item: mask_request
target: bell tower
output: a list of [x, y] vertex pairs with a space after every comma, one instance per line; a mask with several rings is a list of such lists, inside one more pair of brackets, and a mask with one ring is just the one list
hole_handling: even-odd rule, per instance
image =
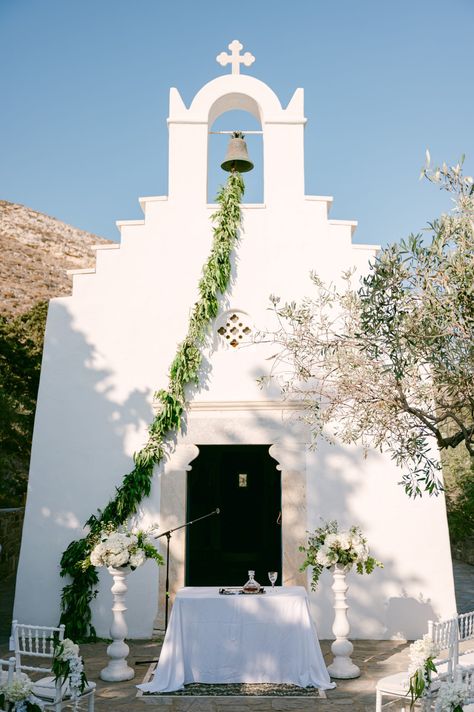
[[304, 127], [306, 122], [303, 109], [303, 89], [297, 89], [287, 107], [283, 109], [277, 96], [265, 83], [251, 76], [240, 74], [240, 65], [250, 66], [255, 59], [248, 51], [240, 56], [241, 43], [235, 40], [229, 44], [231, 55], [221, 52], [216, 59], [222, 66], [231, 65], [232, 72], [210, 81], [195, 96], [189, 108], [186, 107], [177, 89], [171, 88], [168, 124], [169, 132], [169, 201], [185, 201], [196, 206], [206, 202], [208, 142], [210, 128], [219, 116], [227, 111], [240, 110], [249, 112], [261, 123], [263, 136], [263, 165], [264, 203], [269, 207], [284, 200], [286, 205], [293, 200], [304, 200]]

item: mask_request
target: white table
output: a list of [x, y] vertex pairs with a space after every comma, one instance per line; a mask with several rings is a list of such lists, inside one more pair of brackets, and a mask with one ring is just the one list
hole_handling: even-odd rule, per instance
[[194, 682], [207, 683], [286, 683], [304, 687], [311, 686], [326, 690], [335, 686], [330, 680], [321, 652], [315, 627], [311, 619], [306, 592], [303, 587], [283, 587], [267, 588], [265, 594], [251, 595], [220, 595], [217, 588], [189, 587], [179, 590], [174, 604], [156, 672], [152, 681], [138, 686], [144, 692], [168, 692], [180, 689], [186, 684]]

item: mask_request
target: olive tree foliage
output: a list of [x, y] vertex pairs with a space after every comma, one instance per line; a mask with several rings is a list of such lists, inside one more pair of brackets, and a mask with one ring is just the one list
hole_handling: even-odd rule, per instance
[[462, 164], [431, 169], [429, 153], [421, 176], [453, 194], [453, 210], [429, 224], [424, 235], [417, 234], [381, 250], [370, 265], [367, 275], [358, 281], [353, 272], [345, 273], [338, 284], [324, 284], [316, 274], [311, 275], [317, 294], [298, 303], [281, 304], [278, 297], [270, 297], [279, 323], [275, 333], [266, 333], [262, 338], [274, 341], [279, 347], [273, 363], [272, 378], [277, 377], [286, 396], [301, 399], [305, 407], [304, 416], [316, 439], [321, 436], [388, 452], [403, 470], [402, 482], [408, 495], [416, 497], [424, 491], [435, 494], [442, 490], [438, 449], [445, 450], [463, 444], [472, 458], [474, 451], [474, 214], [473, 178], [463, 175]]

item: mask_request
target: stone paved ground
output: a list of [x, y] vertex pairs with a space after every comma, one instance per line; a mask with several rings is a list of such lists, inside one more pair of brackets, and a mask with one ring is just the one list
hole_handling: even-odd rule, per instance
[[[338, 681], [336, 689], [327, 691], [327, 699], [314, 698], [264, 697], [256, 698], [244, 697], [174, 697], [170, 696], [148, 697], [136, 697], [137, 691], [134, 685], [142, 681], [149, 665], [136, 664], [144, 660], [157, 659], [161, 643], [150, 641], [130, 641], [129, 663], [136, 668], [136, 677], [134, 681], [122, 683], [106, 683], [99, 680], [100, 669], [106, 665], [106, 643], [81, 645], [81, 650], [86, 661], [86, 670], [90, 679], [97, 682], [96, 707], [97, 712], [146, 712], [161, 708], [169, 712], [241, 712], [248, 710], [258, 712], [319, 712], [370, 712], [375, 711], [375, 686], [378, 679], [384, 676], [407, 668], [408, 658], [408, 644], [400, 641], [354, 641], [353, 661], [361, 668], [361, 677], [355, 680]], [[457, 602], [459, 613], [474, 609], [474, 567], [454, 561]], [[7, 587], [0, 585], [0, 657], [8, 655], [5, 634], [9, 627], [11, 592]], [[326, 662], [331, 660], [330, 641], [322, 641], [321, 646]], [[398, 709], [396, 704], [387, 709]]]
[[[106, 643], [84, 644], [80, 647], [85, 660], [87, 677], [97, 683], [96, 702], [95, 708], [97, 712], [151, 712], [155, 709], [164, 709], [169, 712], [241, 712], [248, 710], [258, 712], [306, 712], [319, 710], [330, 712], [372, 712], [375, 708], [375, 686], [378, 679], [388, 674], [406, 669], [408, 657], [408, 643], [400, 641], [354, 641], [353, 661], [361, 668], [361, 677], [355, 680], [337, 681], [337, 688], [326, 692], [327, 698], [253, 697], [219, 697], [137, 696], [135, 685], [143, 681], [149, 667], [149, 663], [141, 665], [140, 661], [156, 660], [161, 648], [161, 641], [129, 641], [130, 651], [128, 662], [137, 671], [134, 681], [118, 683], [106, 683], [99, 679], [100, 670], [107, 664]], [[322, 651], [327, 665], [331, 660], [330, 641], [321, 641]], [[0, 646], [0, 657], [8, 657], [6, 645]], [[86, 709], [86, 705], [82, 705], [80, 709]]]
[[[142, 681], [149, 665], [136, 665], [141, 660], [156, 659], [161, 646], [158, 642], [142, 641], [130, 641], [129, 663], [136, 668], [136, 677], [133, 681], [121, 683], [104, 683], [99, 678], [100, 669], [106, 665], [105, 643], [87, 644], [80, 646], [86, 662], [86, 671], [90, 679], [97, 682], [96, 705], [97, 712], [152, 712], [161, 708], [169, 712], [243, 712], [248, 710], [258, 712], [318, 712], [369, 712], [375, 710], [375, 686], [377, 679], [393, 672], [406, 669], [408, 644], [400, 641], [355, 641], [353, 659], [361, 669], [361, 677], [355, 680], [338, 681], [337, 688], [326, 692], [327, 699], [316, 698], [264, 697], [257, 698], [247, 697], [196, 697], [150, 696], [136, 697], [137, 691], [134, 685]], [[331, 661], [330, 642], [322, 641], [321, 646], [327, 663]]]
[[453, 569], [455, 582], [457, 609], [459, 614], [474, 610], [474, 566], [455, 560], [453, 563]]

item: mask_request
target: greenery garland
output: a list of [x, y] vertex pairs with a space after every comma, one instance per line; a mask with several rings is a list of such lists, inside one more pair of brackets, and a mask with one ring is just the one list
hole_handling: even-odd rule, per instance
[[143, 498], [149, 496], [155, 466], [163, 460], [165, 454], [164, 447], [168, 438], [179, 431], [185, 409], [185, 389], [188, 384], [199, 384], [199, 371], [202, 360], [202, 350], [211, 322], [218, 314], [219, 296], [224, 294], [228, 286], [231, 273], [231, 254], [237, 240], [241, 219], [240, 204], [245, 189], [241, 174], [232, 172], [217, 196], [218, 210], [210, 218], [215, 224], [213, 228], [213, 242], [210, 255], [204, 266], [199, 284], [199, 298], [192, 308], [187, 335], [179, 347], [170, 368], [168, 389], [155, 392], [155, 398], [162, 406], [148, 429], [148, 440], [144, 447], [134, 454], [134, 468], [124, 478], [115, 495], [104, 508], [91, 516], [86, 523], [90, 531], [84, 538], [71, 542], [61, 557], [61, 576], [68, 576], [73, 580], [62, 589], [60, 622], [66, 624], [66, 634], [74, 640], [95, 639], [96, 632], [92, 624], [90, 603], [97, 594], [98, 575], [94, 565], [80, 566], [88, 556], [99, 532], [108, 524], [121, 525], [136, 511]]

